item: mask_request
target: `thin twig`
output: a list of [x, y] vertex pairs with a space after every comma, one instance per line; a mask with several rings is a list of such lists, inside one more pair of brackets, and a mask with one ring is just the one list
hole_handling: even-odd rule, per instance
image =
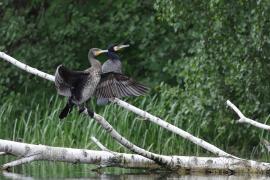
[[109, 152], [110, 150], [105, 147], [105, 146], [100, 143], [100, 141], [99, 141], [93, 136], [91, 136], [91, 139], [101, 150]]
[[119, 154], [118, 153], [110, 150], [107, 148], [99, 141], [93, 136], [92, 135], [91, 139], [102, 151], [106, 151], [111, 153], [115, 155]]

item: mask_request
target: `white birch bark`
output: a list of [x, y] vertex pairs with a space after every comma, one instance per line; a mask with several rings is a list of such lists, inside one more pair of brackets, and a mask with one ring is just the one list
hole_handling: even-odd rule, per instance
[[[129, 168], [149, 168], [151, 169], [160, 168], [160, 166], [153, 162], [153, 161], [138, 155], [129, 154], [121, 153], [117, 153], [117, 156], [109, 152], [103, 151], [98, 151], [82, 149], [78, 149], [57, 147], [53, 147], [42, 145], [36, 145], [17, 142], [5, 140], [0, 140], [0, 150], [14, 156], [21, 157], [21, 159], [29, 158], [36, 156], [36, 158], [34, 158], [29, 161], [21, 161], [21, 164], [27, 163], [38, 160], [57, 161], [73, 163], [79, 163], [94, 164], [102, 166], [111, 166]], [[13, 164], [15, 163], [7, 163], [2, 166], [2, 168], [6, 169], [13, 166], [20, 165], [19, 163]]]
[[237, 122], [241, 123], [245, 123], [250, 124], [261, 129], [270, 130], [270, 126], [269, 126], [265, 124], [260, 123], [244, 116], [242, 112], [231, 102], [228, 99], [226, 102], [228, 106], [232, 108], [237, 114], [239, 116], [239, 120]]
[[110, 99], [110, 101], [115, 103], [120, 106], [130, 111], [131, 111], [140, 116], [147, 119], [153, 123], [154, 123], [180, 136], [209, 151], [218, 156], [231, 157], [238, 158], [234, 156], [230, 154], [229, 154], [213, 145], [197, 137], [196, 137], [189, 133], [155, 116], [132, 105], [121, 100], [117, 98], [113, 98], [115, 99]]
[[10, 56], [3, 52], [0, 52], [0, 57], [4, 60], [5, 60], [10, 63], [11, 63], [19, 68], [28, 72], [32, 74], [36, 75], [40, 77], [48, 80], [53, 81], [55, 80], [54, 76], [43, 72], [35, 68], [33, 68], [23, 63], [22, 63], [14, 58]]
[[174, 157], [168, 158], [164, 158], [164, 156], [150, 152], [139, 147], [135, 145], [130, 142], [125, 138], [120, 135], [103, 117], [95, 113], [94, 114], [94, 118], [107, 132], [108, 133], [118, 142], [125, 147], [136, 154], [138, 154], [154, 161], [158, 164], [163, 166], [169, 169], [172, 169], [176, 166], [171, 162], [173, 161], [172, 158]]
[[[55, 147], [40, 145], [29, 144], [18, 142], [3, 140], [0, 139], [0, 151], [16, 156], [25, 158], [29, 157], [38, 156], [40, 157], [34, 160], [58, 161], [72, 163], [80, 163], [101, 165], [116, 167], [133, 168], [154, 169], [158, 169], [163, 168], [153, 161], [142, 156], [134, 154], [118, 153], [115, 155], [109, 152], [105, 151], [98, 151], [82, 149]], [[230, 173], [242, 173], [246, 172], [251, 173], [260, 173], [264, 174], [269, 173], [270, 169], [270, 163], [258, 162], [250, 160], [237, 159], [233, 158], [225, 157], [203, 157], [181, 156], [162, 156], [163, 160], [164, 159], [170, 160], [172, 165], [174, 165], [176, 171], [201, 172]], [[6, 169], [13, 166], [5, 166]]]
[[[196, 137], [189, 133], [177, 127], [170, 124], [159, 118], [152, 115], [145, 111], [139, 109], [134, 106], [123, 101], [118, 99], [114, 99], [113, 101], [118, 104], [118, 105], [127, 109], [143, 117], [147, 118], [152, 122], [168, 130], [173, 132], [203, 148], [215, 154], [215, 155], [227, 157], [236, 157], [227, 153], [213, 145], [201, 139]], [[28, 72], [34, 74], [51, 81], [54, 81], [54, 76], [51, 75], [38, 70], [27, 65], [22, 63], [8, 55], [2, 52], [0, 52], [0, 57], [3, 59]]]
[[115, 153], [113, 152], [108, 149], [103, 145], [93, 136], [92, 135], [91, 139], [102, 151], [106, 151], [108, 152]]

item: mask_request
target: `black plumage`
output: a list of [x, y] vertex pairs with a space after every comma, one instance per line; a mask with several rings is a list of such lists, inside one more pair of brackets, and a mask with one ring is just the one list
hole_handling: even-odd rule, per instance
[[143, 94], [149, 90], [148, 88], [141, 84], [135, 81], [131, 78], [126, 76], [119, 73], [109, 72], [110, 73], [105, 73], [101, 74], [101, 79], [96, 89], [95, 96], [98, 98], [109, 98], [116, 97], [118, 98], [130, 96], [139, 96]]
[[85, 102], [87, 102], [91, 97], [95, 96], [98, 98], [110, 98], [130, 96], [138, 96], [144, 94], [148, 91], [148, 88], [141, 84], [136, 82], [131, 78], [121, 74], [112, 72], [102, 74], [102, 67], [99, 61], [95, 57], [102, 53], [107, 52], [106, 50], [102, 50], [95, 48], [89, 50], [88, 57], [90, 62], [92, 66], [84, 71], [73, 71], [66, 68], [62, 65], [58, 66], [55, 75], [55, 84], [58, 94], [68, 97], [67, 103], [65, 107], [62, 111], [59, 116], [61, 119], [67, 116], [75, 105], [79, 107], [79, 112], [87, 111], [90, 116], [94, 115], [93, 111], [85, 107]]
[[102, 66], [102, 73], [114, 72], [118, 73], [122, 73], [122, 65], [120, 59], [120, 58], [116, 52], [117, 51], [126, 47], [129, 47], [129, 45], [120, 45], [112, 44], [114, 45], [110, 45], [107, 50], [109, 51], [105, 54], [107, 54], [108, 60], [103, 63]]
[[[119, 44], [121, 45], [111, 44], [113, 45], [109, 45], [107, 50], [109, 51], [105, 54], [107, 54], [108, 60], [103, 63], [102, 66], [102, 71], [103, 75], [105, 73], [113, 72], [118, 73], [122, 73], [122, 64], [118, 55], [116, 51], [118, 51], [124, 48], [129, 47], [129, 45], [127, 44]], [[108, 98], [98, 98], [97, 100], [97, 104], [100, 105], [105, 105], [110, 102]]]

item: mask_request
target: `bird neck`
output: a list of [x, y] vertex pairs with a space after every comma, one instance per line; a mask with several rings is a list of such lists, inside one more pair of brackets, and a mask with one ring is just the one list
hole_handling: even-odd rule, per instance
[[110, 52], [110, 50], [107, 54], [110, 59], [113, 60], [120, 60], [119, 56], [114, 52]]
[[92, 67], [100, 67], [101, 69], [101, 63], [96, 59], [94, 58], [96, 57], [91, 57], [93, 56], [89, 57], [89, 61]]

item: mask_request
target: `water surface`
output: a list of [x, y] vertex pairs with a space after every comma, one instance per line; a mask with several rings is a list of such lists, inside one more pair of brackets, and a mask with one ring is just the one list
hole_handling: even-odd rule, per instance
[[270, 177], [257, 175], [230, 175], [232, 176], [224, 175], [210, 175], [212, 174], [205, 175], [201, 174], [187, 175], [183, 175], [161, 172], [153, 172], [145, 170], [136, 170], [117, 168], [104, 168], [99, 171], [93, 171], [93, 169], [96, 169], [96, 166], [90, 165], [75, 164], [47, 162], [33, 162], [33, 163], [25, 165], [15, 167], [9, 172], [0, 172], [0, 180], [28, 180], [47, 179], [58, 180], [56, 179], [69, 180], [76, 180], [93, 179], [116, 180], [154, 180], [163, 179], [174, 180], [178, 179], [183, 180], [265, 180], [270, 179]]

